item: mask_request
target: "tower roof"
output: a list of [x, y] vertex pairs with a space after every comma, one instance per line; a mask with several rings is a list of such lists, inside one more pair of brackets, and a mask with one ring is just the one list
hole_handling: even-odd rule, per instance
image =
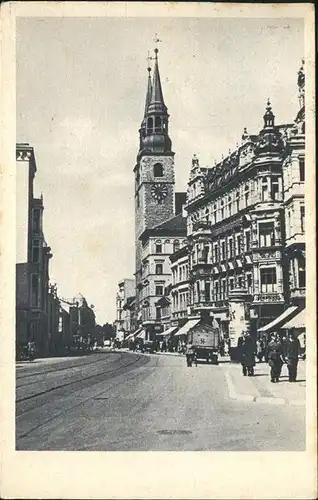
[[153, 80], [151, 98], [148, 110], [148, 113], [160, 113], [167, 114], [167, 108], [164, 102], [159, 70], [158, 63], [158, 50], [157, 48], [154, 50], [155, 54], [155, 59], [153, 75]]
[[151, 72], [151, 69], [148, 65], [147, 72], [148, 70], [148, 80], [146, 98], [144, 115], [144, 119], [146, 117], [149, 105], [151, 100], [152, 92]]

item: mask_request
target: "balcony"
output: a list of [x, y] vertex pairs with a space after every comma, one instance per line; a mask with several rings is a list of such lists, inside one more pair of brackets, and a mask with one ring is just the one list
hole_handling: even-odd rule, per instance
[[282, 293], [262, 293], [260, 294], [255, 294], [253, 297], [253, 302], [260, 303], [279, 303], [284, 302], [284, 297]]

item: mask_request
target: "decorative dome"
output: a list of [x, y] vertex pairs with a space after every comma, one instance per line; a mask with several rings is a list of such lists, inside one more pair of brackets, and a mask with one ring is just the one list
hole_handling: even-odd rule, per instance
[[277, 156], [279, 154], [283, 151], [283, 142], [281, 134], [275, 127], [275, 122], [274, 124], [275, 117], [272, 111], [271, 105], [268, 99], [267, 104], [266, 111], [264, 115], [264, 126], [263, 130], [259, 133], [259, 138], [256, 145], [256, 151], [255, 149], [257, 155], [273, 155]]

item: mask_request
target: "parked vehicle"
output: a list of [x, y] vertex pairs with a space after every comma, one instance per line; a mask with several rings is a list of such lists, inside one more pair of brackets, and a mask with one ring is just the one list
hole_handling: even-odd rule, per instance
[[218, 356], [220, 337], [220, 332], [219, 328], [217, 324], [211, 325], [200, 322], [200, 323], [192, 328], [189, 332], [187, 336], [187, 342], [192, 345], [195, 355], [198, 360], [202, 359], [209, 363], [214, 364], [218, 364]]
[[154, 341], [146, 340], [148, 341], [144, 341], [143, 346], [143, 352], [147, 352], [152, 353], [155, 351], [155, 343]]

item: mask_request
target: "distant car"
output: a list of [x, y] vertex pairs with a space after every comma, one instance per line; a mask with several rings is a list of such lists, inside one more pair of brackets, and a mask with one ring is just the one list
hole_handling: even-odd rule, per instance
[[109, 340], [105, 340], [104, 343], [105, 348], [106, 347], [110, 347], [111, 345], [111, 341]]

